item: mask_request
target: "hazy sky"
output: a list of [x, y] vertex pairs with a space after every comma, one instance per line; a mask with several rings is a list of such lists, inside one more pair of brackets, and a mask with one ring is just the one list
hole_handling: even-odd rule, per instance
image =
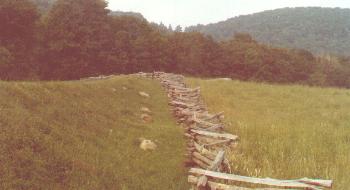
[[288, 7], [313, 6], [350, 8], [350, 0], [109, 0], [109, 8], [113, 10], [126, 11], [130, 11], [142, 13], [145, 18], [149, 21], [160, 23], [161, 22], [167, 25], [171, 24], [174, 26], [179, 25], [186, 26], [200, 24], [198, 23], [205, 24], [221, 21], [231, 17], [274, 9]]

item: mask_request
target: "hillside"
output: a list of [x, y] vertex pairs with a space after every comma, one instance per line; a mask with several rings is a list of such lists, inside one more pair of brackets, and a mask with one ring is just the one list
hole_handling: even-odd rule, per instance
[[311, 7], [309, 8], [285, 8], [248, 15], [235, 17], [222, 22], [206, 25], [200, 25], [187, 28], [186, 31], [198, 31], [208, 35], [212, 35], [216, 40], [225, 40], [229, 39], [237, 32], [246, 32], [250, 34], [256, 39], [261, 42], [278, 46], [290, 48], [300, 48], [309, 50], [315, 53], [326, 53], [328, 52], [339, 55], [349, 55], [350, 49], [350, 9], [330, 8], [321, 8]]
[[[0, 139], [0, 171], [7, 171], [0, 173], [0, 189], [157, 189], [188, 189], [184, 164], [186, 147], [182, 129], [177, 126], [170, 113], [165, 94], [158, 82], [129, 76], [118, 76], [110, 79], [94, 81], [49, 82], [0, 82], [0, 124], [1, 128]], [[228, 132], [239, 135], [241, 140], [237, 149], [228, 155], [235, 174], [260, 177], [293, 178], [307, 177], [335, 179], [335, 189], [343, 189], [349, 186], [349, 172], [350, 152], [349, 139], [350, 133], [349, 122], [350, 91], [341, 89], [272, 85], [222, 80], [186, 79], [192, 86], [201, 86], [201, 93], [211, 113], [225, 112], [225, 125]], [[158, 146], [155, 151], [144, 151], [139, 148], [139, 137], [153, 140]], [[150, 108], [154, 122], [147, 124], [142, 121], [140, 108], [144, 106]], [[139, 95], [140, 90], [150, 94], [151, 98], [144, 98]]]
[[350, 91], [332, 88], [313, 88], [295, 85], [293, 86], [271, 85], [235, 81], [187, 79], [194, 86], [200, 86], [202, 95], [210, 111], [216, 113], [224, 110], [225, 116], [226, 130], [241, 137], [238, 149], [231, 154], [231, 160], [234, 174], [285, 179], [291, 178], [295, 179], [305, 176], [317, 178], [335, 179], [334, 190], [346, 190], [350, 185], [350, 142]]
[[[182, 129], [177, 126], [168, 109], [166, 96], [158, 82], [126, 76], [98, 81], [46, 82], [0, 82], [0, 124], [1, 128], [0, 137], [0, 189], [144, 189], [188, 189], [183, 165], [185, 146]], [[139, 148], [139, 137], [143, 137], [155, 141], [158, 147], [155, 151], [144, 151]], [[153, 123], [146, 124], [140, 119], [141, 111], [141, 106], [147, 106], [153, 113]], [[140, 96], [138, 91], [144, 91], [152, 95], [148, 99]]]

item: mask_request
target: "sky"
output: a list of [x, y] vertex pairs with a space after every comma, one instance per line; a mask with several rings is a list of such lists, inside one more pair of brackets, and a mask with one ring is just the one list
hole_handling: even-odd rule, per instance
[[161, 22], [166, 25], [170, 24], [174, 27], [180, 25], [184, 27], [193, 25], [214, 23], [220, 21], [222, 21], [235, 16], [244, 15], [259, 12], [266, 10], [270, 10], [287, 7], [303, 7], [307, 6], [328, 7], [333, 7], [350, 8], [350, 0], [109, 0], [109, 9], [117, 11], [126, 11], [139, 12], [149, 21], [159, 23]]

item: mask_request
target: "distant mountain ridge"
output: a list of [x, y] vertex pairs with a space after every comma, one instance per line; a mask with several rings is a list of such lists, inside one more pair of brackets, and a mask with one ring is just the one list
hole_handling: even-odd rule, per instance
[[342, 55], [350, 55], [350, 9], [332, 8], [306, 7], [304, 8], [287, 8], [272, 10], [254, 14], [235, 17], [224, 21], [213, 24], [188, 27], [185, 31], [197, 31], [211, 36], [217, 40], [226, 40], [231, 38], [236, 32], [245, 32], [251, 34], [257, 41], [277, 46], [291, 48], [299, 48], [306, 49], [316, 54], [327, 53]]

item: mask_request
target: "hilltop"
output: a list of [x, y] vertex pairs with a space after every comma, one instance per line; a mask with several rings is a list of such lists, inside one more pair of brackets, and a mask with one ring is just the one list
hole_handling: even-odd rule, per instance
[[197, 31], [213, 37], [218, 40], [229, 40], [237, 32], [245, 32], [250, 34], [260, 42], [282, 47], [293, 48], [300, 48], [308, 50], [318, 54], [323, 53], [330, 53], [340, 55], [349, 55], [350, 49], [350, 9], [309, 7], [307, 8], [286, 8], [267, 11], [254, 14], [235, 17], [222, 22], [206, 25], [200, 25], [189, 27], [185, 31]]

